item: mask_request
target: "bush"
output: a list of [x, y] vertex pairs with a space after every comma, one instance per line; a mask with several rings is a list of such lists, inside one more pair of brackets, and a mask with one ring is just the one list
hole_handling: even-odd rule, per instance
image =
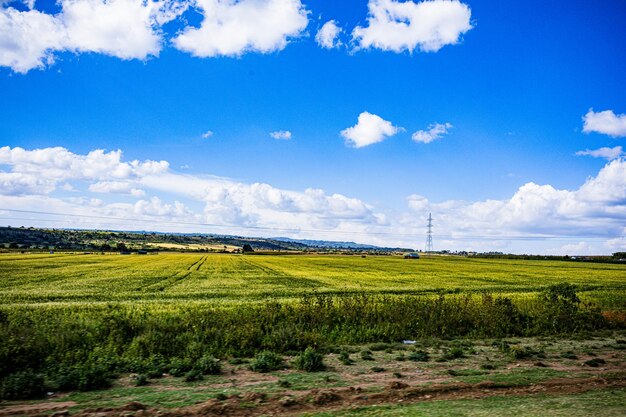
[[360, 352], [361, 359], [370, 361], [374, 361], [375, 360], [373, 356], [372, 357], [372, 352], [368, 350], [364, 350]]
[[355, 362], [350, 358], [350, 355], [348, 351], [346, 350], [342, 350], [339, 354], [339, 360], [342, 364], [347, 365], [351, 365]]
[[429, 361], [430, 358], [428, 353], [427, 352], [423, 350], [419, 350], [419, 351], [412, 352], [408, 357], [409, 360], [417, 362], [425, 362]]
[[83, 365], [78, 365], [69, 367], [65, 366], [58, 369], [53, 378], [55, 382], [56, 389], [63, 391], [71, 391], [73, 390], [86, 391], [103, 388], [107, 388], [111, 386], [111, 382], [115, 375], [104, 365], [87, 363]]
[[604, 359], [600, 358], [592, 358], [594, 359], [587, 360], [584, 364], [591, 367], [597, 367], [600, 365], [606, 364], [606, 362]]
[[174, 358], [170, 363], [169, 372], [172, 376], [176, 377], [180, 377], [184, 375], [192, 369], [192, 361], [188, 358]]
[[201, 372], [202, 374], [206, 375], [208, 374], [213, 375], [217, 375], [221, 373], [221, 364], [220, 360], [210, 355], [205, 355], [198, 360], [194, 368]]
[[148, 377], [144, 374], [138, 374], [134, 376], [134, 385], [137, 386], [144, 386], [148, 384]]
[[295, 368], [301, 370], [308, 372], [312, 372], [321, 371], [325, 369], [325, 365], [323, 361], [324, 356], [313, 349], [309, 347], [303, 352], [295, 358], [294, 363]]
[[203, 378], [202, 372], [201, 372], [197, 369], [192, 369], [185, 374], [185, 381], [188, 382], [192, 382], [202, 380]]
[[465, 357], [465, 354], [462, 348], [456, 347], [454, 347], [447, 351], [442, 357], [446, 360], [451, 360]]
[[17, 400], [37, 398], [45, 397], [46, 389], [43, 376], [30, 370], [28, 370], [11, 374], [3, 380], [0, 386], [0, 399], [11, 400]]
[[534, 357], [541, 357], [539, 358], [545, 357], [545, 354], [541, 351], [536, 350], [531, 347], [528, 346], [524, 347], [511, 347], [510, 351], [514, 359], [520, 360], [527, 359]]
[[377, 343], [369, 346], [369, 349], [372, 351], [383, 351], [392, 348], [392, 345], [388, 343]]
[[269, 351], [263, 351], [256, 355], [250, 364], [250, 369], [253, 371], [263, 373], [269, 372], [285, 368], [283, 358], [279, 355], [273, 352]]

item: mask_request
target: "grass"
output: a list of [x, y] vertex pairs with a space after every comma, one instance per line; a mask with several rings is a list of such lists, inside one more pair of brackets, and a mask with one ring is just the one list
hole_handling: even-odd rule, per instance
[[[626, 352], [614, 348], [624, 337], [624, 331], [617, 331], [608, 336], [589, 336], [585, 338], [507, 338], [500, 341], [512, 346], [522, 346], [537, 350], [545, 350], [548, 357], [547, 362], [554, 368], [542, 368], [534, 366], [535, 359], [517, 360], [493, 344], [493, 339], [459, 339], [451, 340], [431, 339], [427, 347], [419, 346], [434, 355], [452, 346], [463, 346], [476, 352], [450, 362], [440, 363], [433, 361], [425, 362], [395, 361], [400, 345], [392, 345], [392, 351], [377, 351], [373, 362], [356, 358], [354, 364], [347, 366], [342, 364], [339, 352], [325, 355], [326, 371], [312, 373], [289, 369], [263, 373], [251, 372], [247, 363], [225, 364], [221, 375], [205, 375], [202, 381], [186, 382], [184, 377], [167, 377], [149, 380], [147, 386], [135, 387], [132, 375], [127, 374], [115, 381], [112, 388], [87, 392], [73, 392], [47, 401], [73, 401], [78, 404], [70, 410], [76, 412], [87, 408], [120, 407], [132, 401], [138, 401], [147, 406], [164, 410], [202, 403], [212, 398], [224, 398], [236, 395], [243, 397], [251, 393], [263, 393], [269, 397], [280, 398], [286, 395], [305, 396], [316, 390], [343, 389], [350, 391], [347, 387], [357, 387], [366, 395], [383, 392], [391, 381], [398, 380], [412, 387], [427, 387], [435, 385], [462, 383], [473, 384], [488, 381], [504, 387], [525, 387], [556, 379], [600, 377], [608, 381], [620, 381], [626, 377], [623, 368]], [[341, 415], [501, 415], [515, 411], [521, 415], [533, 415], [538, 408], [516, 408], [523, 406], [521, 397], [512, 396], [510, 401], [499, 400], [495, 397], [472, 401], [435, 401], [409, 405], [396, 404], [388, 406], [366, 407], [355, 410], [342, 410]], [[546, 415], [556, 415], [570, 404], [576, 404], [578, 396], [566, 396], [562, 401], [555, 397], [534, 396], [525, 397], [529, 407], [534, 407], [537, 401], [548, 401]], [[589, 357], [584, 354], [574, 363], [560, 354], [570, 350], [581, 352], [593, 346], [598, 356], [607, 359], [607, 369], [586, 367], [583, 362]], [[605, 401], [610, 414], [613, 397], [597, 393], [588, 393], [582, 395], [597, 395], [600, 401]], [[358, 351], [371, 348], [370, 344], [343, 347], [344, 351]], [[479, 369], [486, 361], [499, 364], [494, 370]], [[589, 415], [599, 415], [591, 405], [586, 405]], [[292, 363], [295, 356], [284, 356], [285, 362]], [[332, 412], [318, 415], [338, 415]]]
[[310, 417], [351, 416], [403, 416], [412, 415], [429, 417], [448, 416], [502, 416], [521, 415], [529, 417], [559, 416], [568, 417], [605, 416], [603, 417], [623, 416], [626, 408], [626, 388], [609, 390], [593, 391], [581, 394], [552, 396], [546, 395], [520, 396], [499, 396], [486, 398], [478, 400], [447, 400], [435, 401], [406, 405], [387, 405], [363, 407], [351, 410], [305, 414]]
[[402, 258], [390, 256], [368, 257], [317, 255], [289, 256], [250, 256], [240, 255], [163, 253], [158, 255], [140, 256], [64, 254], [0, 254], [0, 276], [6, 277], [0, 283], [0, 303], [5, 304], [24, 304], [53, 303], [64, 305], [88, 302], [115, 303], [169, 303], [183, 300], [187, 302], [237, 303], [262, 301], [268, 298], [283, 300], [298, 298], [304, 292], [339, 294], [352, 293], [391, 294], [436, 294], [442, 292], [489, 292], [522, 297], [555, 283], [566, 282], [582, 286], [583, 296], [611, 307], [626, 305], [626, 283], [623, 278], [626, 271], [625, 265], [582, 263], [555, 261], [531, 261], [445, 257], [425, 257], [416, 262], [408, 262]]

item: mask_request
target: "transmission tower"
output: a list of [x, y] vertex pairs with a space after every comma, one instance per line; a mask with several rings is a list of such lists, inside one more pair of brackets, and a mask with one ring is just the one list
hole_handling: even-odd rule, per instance
[[426, 246], [425, 251], [428, 252], [433, 252], [432, 228], [432, 217], [431, 213], [429, 213], [427, 229], [427, 233]]

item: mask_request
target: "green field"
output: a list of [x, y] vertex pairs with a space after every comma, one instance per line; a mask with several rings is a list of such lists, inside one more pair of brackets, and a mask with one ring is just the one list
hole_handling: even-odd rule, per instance
[[564, 282], [575, 284], [582, 295], [608, 309], [624, 309], [626, 305], [626, 265], [548, 261], [505, 260], [434, 256], [411, 261], [391, 256], [340, 256], [318, 255], [263, 256], [164, 253], [157, 255], [93, 255], [55, 254], [0, 254], [0, 304], [13, 304], [107, 302], [172, 302], [180, 300], [222, 303], [295, 299], [307, 293], [349, 294], [354, 293], [383, 294], [434, 294], [442, 292], [490, 292], [496, 294], [527, 294], [539, 291], [549, 285]]
[[[169, 253], [154, 255], [9, 253], [0, 255], [0, 398], [15, 399], [36, 397], [51, 391], [88, 391], [107, 387], [124, 375], [140, 373], [155, 379], [166, 373], [175, 377], [201, 375], [207, 365], [218, 359], [251, 358], [263, 351], [294, 357], [309, 348], [328, 355], [349, 346], [380, 343], [396, 346], [406, 339], [418, 341], [523, 337], [579, 337], [623, 331], [626, 326], [626, 265], [576, 262], [485, 259], [444, 256], [423, 257], [418, 260], [406, 260], [398, 256], [303, 255], [260, 255]], [[465, 344], [430, 350], [443, 358]], [[533, 352], [511, 348], [504, 355], [527, 355]], [[618, 350], [625, 345], [614, 336], [610, 343]]]

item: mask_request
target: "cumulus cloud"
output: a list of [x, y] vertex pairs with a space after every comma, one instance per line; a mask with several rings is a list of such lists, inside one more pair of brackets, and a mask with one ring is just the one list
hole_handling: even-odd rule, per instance
[[440, 138], [449, 132], [447, 131], [453, 127], [450, 123], [441, 124], [437, 123], [433, 124], [429, 125], [427, 130], [420, 130], [413, 133], [412, 138], [415, 142], [429, 143], [435, 140]]
[[591, 156], [597, 158], [604, 158], [608, 160], [612, 160], [616, 159], [624, 154], [621, 146], [617, 146], [612, 148], [604, 147], [595, 150], [591, 150], [587, 149], [587, 150], [575, 152], [577, 156]]
[[616, 115], [612, 110], [607, 110], [599, 112], [595, 112], [591, 108], [583, 118], [583, 132], [588, 133], [594, 132], [604, 134], [613, 137], [626, 137], [626, 114], [620, 114]]
[[[435, 249], [496, 250], [524, 253], [573, 253], [580, 241], [590, 245], [577, 248], [588, 253], [607, 253], [624, 249], [626, 229], [626, 160], [620, 157], [611, 161], [577, 188], [560, 189], [549, 184], [527, 183], [512, 192], [510, 198], [475, 201], [450, 200], [435, 203], [417, 192], [408, 196], [406, 209], [398, 211], [382, 209], [360, 199], [315, 188], [300, 190], [286, 190], [264, 183], [247, 183], [220, 177], [182, 174], [171, 171], [166, 161], [124, 161], [121, 151], [108, 152], [96, 150], [83, 154], [75, 154], [63, 148], [49, 148], [32, 150], [4, 147], [0, 149], [0, 216], [11, 217], [1, 210], [9, 208], [104, 217], [96, 220], [92, 218], [54, 217], [54, 227], [96, 227], [122, 229], [136, 229], [139, 220], [165, 231], [199, 231], [202, 222], [217, 225], [209, 232], [275, 236], [277, 232], [294, 237], [342, 240], [358, 240], [373, 244], [410, 247], [419, 247], [425, 234], [426, 218], [431, 211], [435, 220]], [[69, 180], [77, 187], [69, 196], [61, 190]], [[120, 194], [133, 195], [138, 199], [130, 204]], [[48, 225], [41, 216], [41, 223], [30, 222], [26, 225]], [[142, 189], [153, 196], [145, 199]], [[419, 189], [419, 182], [407, 185]]]
[[214, 132], [210, 130], [208, 130], [201, 135], [201, 136], [203, 139], [207, 139], [213, 136], [214, 134]]
[[342, 31], [342, 29], [338, 26], [336, 21], [330, 20], [323, 25], [316, 34], [315, 39], [318, 45], [326, 49], [331, 49], [340, 46], [342, 42], [337, 38]]
[[357, 26], [352, 32], [353, 42], [360, 48], [375, 48], [387, 51], [399, 52], [406, 51], [412, 52], [416, 49], [426, 52], [436, 52], [444, 46], [458, 43], [461, 35], [472, 29], [471, 19], [471, 12], [468, 6], [456, 0], [436, 0], [419, 2], [407, 1], [402, 2], [394, 0], [369, 0], [368, 5], [369, 13], [366, 27]]
[[292, 138], [292, 134], [290, 131], [280, 130], [278, 131], [274, 131], [269, 133], [270, 136], [275, 139], [280, 140], [289, 140]]
[[[5, 182], [13, 184], [10, 188], [15, 193], [48, 193], [54, 191], [58, 183], [69, 180], [135, 180], [144, 176], [162, 173], [170, 169], [167, 161], [137, 161], [123, 162], [121, 150], [107, 152], [103, 150], [94, 150], [85, 155], [75, 154], [62, 147], [55, 147], [40, 149], [28, 150], [18, 147], [13, 148], [6, 146], [0, 148], [0, 165], [9, 165], [11, 172], [0, 172], [4, 177]], [[8, 184], [6, 188], [0, 189], [0, 193], [9, 189]]]
[[503, 240], [517, 236], [522, 237], [532, 235], [551, 237], [568, 236], [566, 237], [585, 236], [608, 238], [622, 235], [626, 218], [626, 162], [622, 158], [610, 162], [600, 170], [596, 176], [590, 178], [576, 190], [558, 189], [548, 184], [542, 185], [530, 182], [520, 187], [509, 199], [468, 202], [455, 200], [434, 203], [419, 195], [412, 195], [407, 198], [407, 206], [423, 220], [430, 210], [434, 213], [439, 230], [457, 239], [473, 238], [477, 240], [484, 238], [488, 240], [502, 236]]
[[232, 56], [239, 56], [247, 52], [267, 53], [284, 49], [290, 39], [300, 36], [308, 24], [307, 11], [299, 0], [196, 0], [195, 5], [204, 17], [199, 28], [188, 27], [173, 39], [174, 46], [180, 50], [188, 52], [197, 57]]
[[64, 28], [62, 24], [56, 17], [33, 10], [22, 12], [10, 7], [6, 9], [0, 9], [0, 66], [10, 67], [16, 72], [25, 73], [34, 68], [46, 66], [54, 61], [54, 51], [63, 49], [66, 42]]
[[[353, 223], [374, 224], [384, 221], [384, 216], [373, 211], [372, 207], [360, 200], [339, 194], [328, 194], [324, 190], [313, 188], [297, 191], [280, 189], [264, 183], [244, 183], [224, 178], [181, 174], [170, 171], [166, 161], [123, 161], [121, 151], [105, 152], [97, 149], [84, 155], [72, 153], [63, 148], [51, 148], [32, 150], [5, 147], [0, 149], [0, 166], [8, 165], [12, 172], [0, 172], [0, 207], [15, 207], [1, 202], [16, 201], [13, 197], [20, 197], [22, 201], [57, 201], [49, 207], [39, 204], [30, 206], [29, 210], [38, 209], [44, 211], [70, 204], [75, 208], [88, 206], [93, 209], [90, 214], [119, 217], [122, 224], [129, 214], [162, 216], [166, 219], [175, 219], [188, 212], [187, 222], [193, 221], [224, 225], [224, 232], [234, 233], [232, 227], [245, 226], [300, 229], [313, 228], [350, 230]], [[86, 184], [89, 193], [98, 193], [103, 200], [83, 196], [67, 198], [53, 197], [61, 182], [69, 180]], [[146, 194], [144, 190], [159, 194], [159, 198], [142, 199], [133, 204], [114, 202], [121, 193], [140, 198]], [[165, 202], [160, 199], [161, 195], [174, 196], [193, 202], [196, 207], [201, 206], [202, 211], [191, 211], [181, 204]]]
[[46, 14], [36, 10], [20, 11], [10, 6], [0, 9], [0, 65], [11, 67], [15, 72], [25, 73], [34, 68], [42, 68], [54, 61], [54, 53], [58, 51], [87, 52], [100, 53], [124, 59], [145, 59], [150, 56], [158, 56], [164, 40], [159, 26], [177, 17], [186, 9], [188, 3], [171, 0], [60, 0], [61, 12], [55, 15]]
[[343, 130], [339, 133], [345, 138], [347, 144], [356, 148], [361, 148], [382, 141], [388, 137], [394, 136], [402, 129], [395, 126], [390, 122], [383, 119], [379, 116], [365, 111], [358, 116], [358, 121], [356, 125]]

